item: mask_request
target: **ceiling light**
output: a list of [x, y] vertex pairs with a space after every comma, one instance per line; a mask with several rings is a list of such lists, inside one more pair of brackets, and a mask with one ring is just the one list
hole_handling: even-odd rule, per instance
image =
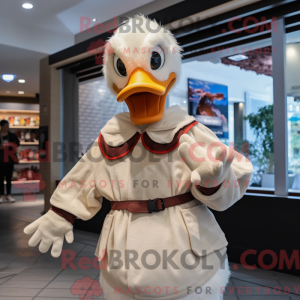
[[98, 20], [95, 18], [93, 18], [92, 21], [95, 22]]
[[10, 91], [6, 91], [6, 93], [10, 93]]
[[25, 9], [32, 9], [33, 7], [33, 5], [29, 3], [25, 3], [21, 6]]
[[10, 74], [3, 74], [2, 77], [3, 80], [7, 82], [10, 82], [14, 80], [15, 76], [16, 75]]
[[24, 94], [24, 91], [18, 91], [18, 94]]
[[237, 55], [236, 55], [228, 57], [228, 59], [235, 61], [239, 61], [243, 60], [248, 59], [248, 57], [244, 55], [240, 54], [239, 54]]
[[19, 79], [18, 82], [21, 83], [25, 83], [25, 80], [23, 79]]
[[290, 56], [294, 56], [298, 53], [297, 52], [294, 48], [289, 47], [287, 50], [287, 55]]

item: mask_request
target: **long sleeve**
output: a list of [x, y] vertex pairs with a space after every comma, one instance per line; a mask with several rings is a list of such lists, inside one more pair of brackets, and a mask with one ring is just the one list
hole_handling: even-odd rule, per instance
[[94, 171], [96, 162], [101, 155], [98, 145], [94, 142], [94, 146], [82, 157], [67, 175], [63, 178], [50, 199], [50, 203], [54, 206], [57, 207], [74, 215], [78, 218], [84, 220], [90, 219], [101, 209], [102, 197], [97, 188], [95, 182]]
[[[225, 210], [231, 206], [236, 202], [243, 196], [246, 191], [249, 184], [253, 169], [251, 162], [247, 158], [236, 152], [233, 160], [226, 178], [223, 182], [218, 183], [216, 184], [221, 184], [220, 188], [212, 195], [204, 195], [194, 184], [191, 191], [194, 197], [212, 209], [219, 211]], [[191, 130], [192, 137], [198, 142], [202, 142], [209, 141], [213, 138], [216, 142], [220, 142], [216, 135], [209, 129], [201, 124], [199, 124]], [[227, 151], [234, 151], [233, 149], [226, 146]]]

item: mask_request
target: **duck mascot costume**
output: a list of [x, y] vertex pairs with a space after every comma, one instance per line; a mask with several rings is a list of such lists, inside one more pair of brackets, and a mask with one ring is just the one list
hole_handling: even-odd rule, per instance
[[111, 202], [111, 210], [105, 219], [95, 254], [104, 266], [101, 270], [100, 283], [106, 300], [123, 299], [221, 299], [230, 275], [226, 253], [227, 241], [210, 209], [220, 211], [226, 210], [242, 197], [248, 186], [252, 172], [252, 165], [250, 161], [222, 143], [213, 132], [177, 106], [165, 107], [166, 95], [179, 79], [181, 70], [181, 48], [170, 32], [156, 23], [142, 16], [137, 16], [120, 25], [108, 42], [114, 53], [105, 57], [103, 68], [107, 85], [118, 101], [127, 103], [129, 111], [115, 115], [102, 129], [93, 146], [64, 178], [67, 188], [62, 185], [57, 188], [51, 198], [52, 207], [47, 213], [24, 229], [25, 234], [34, 234], [29, 241], [31, 247], [39, 245], [39, 250], [44, 253], [52, 246], [51, 255], [57, 257], [61, 254], [64, 238], [70, 244], [73, 240], [73, 228], [72, 223], [75, 219], [90, 220], [101, 208], [103, 196]]

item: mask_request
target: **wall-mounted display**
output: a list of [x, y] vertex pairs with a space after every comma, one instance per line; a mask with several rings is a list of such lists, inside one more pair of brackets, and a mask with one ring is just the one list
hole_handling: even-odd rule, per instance
[[228, 88], [227, 86], [196, 79], [192, 79], [188, 78], [188, 90], [189, 110], [189, 114], [194, 116], [196, 120], [209, 128], [220, 138], [228, 139]]

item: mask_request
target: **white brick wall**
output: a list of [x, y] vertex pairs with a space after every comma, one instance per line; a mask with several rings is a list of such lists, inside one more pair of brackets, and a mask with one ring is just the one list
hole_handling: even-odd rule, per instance
[[79, 141], [83, 146], [84, 152], [86, 152], [88, 145], [92, 143], [98, 136], [102, 127], [111, 119], [114, 115], [124, 111], [128, 111], [127, 107], [125, 103], [118, 103], [115, 96], [111, 94], [109, 90], [103, 77], [94, 80], [80, 83], [79, 88]]

